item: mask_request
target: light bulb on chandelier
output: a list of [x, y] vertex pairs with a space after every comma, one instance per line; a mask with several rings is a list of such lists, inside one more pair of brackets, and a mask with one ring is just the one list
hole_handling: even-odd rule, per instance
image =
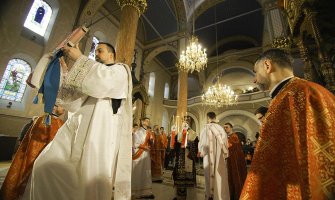
[[220, 107], [237, 104], [238, 100], [238, 97], [234, 92], [229, 86], [220, 84], [218, 80], [214, 85], [209, 87], [207, 91], [202, 95], [202, 101], [208, 105], [210, 105]]
[[200, 45], [196, 36], [192, 36], [190, 40], [190, 43], [188, 47], [187, 45], [186, 51], [182, 51], [179, 61], [177, 64], [177, 68], [178, 67], [180, 71], [186, 71], [191, 73], [194, 71], [198, 71], [198, 72], [204, 69], [207, 65], [207, 56], [206, 49], [202, 49], [202, 46]]

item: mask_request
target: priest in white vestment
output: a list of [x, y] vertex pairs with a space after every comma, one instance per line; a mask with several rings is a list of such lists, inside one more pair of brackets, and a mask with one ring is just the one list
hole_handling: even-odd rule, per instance
[[228, 147], [227, 134], [221, 126], [215, 122], [216, 120], [216, 114], [213, 112], [208, 112], [207, 115], [208, 122], [203, 129], [200, 136], [199, 147], [199, 153], [202, 158], [203, 156], [203, 161], [206, 189], [206, 200], [212, 199], [217, 200], [230, 200], [228, 180], [227, 165], [226, 159], [228, 156]]
[[82, 55], [78, 48], [64, 47], [64, 54], [75, 62], [71, 69], [66, 70], [66, 66], [62, 65], [63, 71], [58, 97], [58, 101], [69, 113], [69, 118], [59, 130], [55, 138], [41, 153], [34, 163], [31, 176], [22, 199], [41, 200], [109, 200], [113, 198], [119, 200], [130, 200], [131, 196], [131, 134], [132, 112], [131, 102], [132, 98], [132, 91], [131, 74], [128, 66], [121, 64], [113, 64], [115, 59], [115, 52], [114, 47], [107, 43], [100, 43], [96, 50], [96, 58], [97, 62]]
[[150, 122], [149, 118], [146, 117], [141, 120], [141, 126], [133, 135], [133, 142], [134, 154], [132, 157], [132, 184], [131, 182], [132, 190], [132, 194], [135, 198], [139, 198], [152, 199], [155, 197], [152, 193], [152, 187], [151, 164], [150, 152], [151, 146], [151, 133], [148, 127]]

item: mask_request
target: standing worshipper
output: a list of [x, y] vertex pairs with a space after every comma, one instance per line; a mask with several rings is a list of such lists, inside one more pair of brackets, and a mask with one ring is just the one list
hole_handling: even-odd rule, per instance
[[257, 145], [252, 164], [241, 195], [241, 199], [255, 200], [258, 199], [305, 199], [318, 200], [335, 199], [335, 156], [334, 152], [335, 146], [335, 96], [325, 88], [315, 83], [293, 76], [292, 58], [289, 53], [279, 49], [271, 49], [264, 52], [260, 58], [258, 58], [254, 66], [255, 78], [255, 83], [259, 84], [264, 90], [271, 90], [270, 95], [272, 99], [262, 125], [260, 137]]
[[224, 128], [224, 129], [228, 135], [228, 144], [229, 154], [227, 166], [228, 166], [228, 177], [229, 185], [230, 199], [233, 200], [238, 200], [240, 197], [241, 191], [243, 187], [245, 179], [247, 175], [247, 170], [246, 165], [245, 156], [243, 152], [242, 146], [237, 134], [233, 132], [233, 127], [231, 123], [225, 123]]
[[152, 135], [153, 140], [153, 144], [150, 152], [151, 160], [151, 165], [152, 181], [157, 182], [162, 182], [163, 178], [162, 176], [163, 174], [162, 152], [163, 146], [163, 139], [161, 134], [159, 131], [159, 127], [158, 125], [154, 125]]
[[224, 130], [220, 125], [216, 123], [216, 113], [212, 112], [207, 113], [207, 118], [208, 122], [203, 129], [200, 136], [199, 147], [199, 153], [203, 160], [204, 173], [205, 177], [206, 200], [230, 200], [228, 181], [227, 163], [226, 159], [229, 155], [228, 150], [228, 141], [227, 134]]
[[31, 125], [28, 129], [24, 135], [22, 140], [9, 169], [1, 188], [0, 196], [5, 200], [15, 200], [22, 196], [27, 184], [27, 182], [30, 176], [34, 162], [39, 155], [42, 151], [54, 138], [58, 130], [63, 124], [63, 120], [58, 117], [63, 114], [65, 110], [61, 107], [56, 105], [53, 108], [51, 118], [51, 125], [44, 124], [46, 115], [43, 115], [34, 119]]
[[182, 127], [181, 132], [175, 137], [176, 141], [175, 140], [174, 146], [176, 158], [175, 164], [173, 172], [174, 185], [176, 186], [176, 196], [173, 200], [185, 200], [186, 198], [191, 199], [196, 199], [196, 193], [195, 189], [196, 183], [196, 177], [195, 160], [197, 159], [198, 145], [198, 139], [196, 133], [191, 129], [190, 129], [185, 117]]
[[154, 195], [152, 193], [152, 187], [151, 164], [150, 154], [151, 138], [151, 127], [149, 129], [150, 119], [146, 117], [141, 120], [141, 127], [134, 133], [133, 137], [133, 141], [135, 153], [132, 157], [132, 184], [131, 182], [132, 190], [132, 195], [136, 198], [143, 198], [154, 199]]
[[58, 97], [61, 105], [70, 112], [68, 120], [59, 130], [53, 141], [47, 146], [36, 160], [32, 172], [30, 185], [26, 188], [23, 199], [61, 200], [88, 200], [97, 199], [101, 200], [120, 199], [131, 199], [131, 153], [132, 93], [131, 73], [128, 66], [121, 64], [115, 64], [115, 50], [113, 46], [107, 43], [99, 43], [96, 49], [96, 61], [90, 59], [82, 54], [77, 47], [64, 47], [62, 52], [75, 63], [69, 70], [65, 64], [61, 62], [63, 70], [62, 80]]

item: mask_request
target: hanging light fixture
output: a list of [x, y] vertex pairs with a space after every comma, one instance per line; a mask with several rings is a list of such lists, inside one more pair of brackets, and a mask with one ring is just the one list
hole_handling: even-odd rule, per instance
[[215, 106], [220, 107], [228, 105], [232, 105], [237, 104], [238, 98], [238, 97], [230, 87], [230, 86], [220, 84], [218, 78], [218, 80], [214, 85], [209, 87], [207, 91], [202, 95], [202, 99], [206, 104]]
[[217, 74], [218, 72], [217, 80], [214, 85], [210, 86], [206, 92], [202, 95], [202, 101], [207, 104], [219, 107], [230, 105], [237, 104], [238, 98], [238, 97], [230, 87], [230, 86], [220, 84], [220, 76], [221, 76], [218, 71], [218, 56], [217, 35], [216, 14], [216, 4], [215, 7], [215, 20], [216, 40], [216, 48], [217, 68]]
[[192, 28], [193, 30], [193, 34], [189, 42], [189, 46], [187, 46], [186, 51], [182, 51], [179, 61], [177, 64], [177, 68], [178, 67], [180, 71], [184, 71], [192, 73], [194, 71], [198, 71], [198, 72], [204, 69], [207, 65], [207, 56], [206, 49], [203, 49], [197, 38], [194, 33], [194, 21], [195, 7], [195, 3], [193, 0], [193, 3], [194, 7], [192, 16], [193, 22]]

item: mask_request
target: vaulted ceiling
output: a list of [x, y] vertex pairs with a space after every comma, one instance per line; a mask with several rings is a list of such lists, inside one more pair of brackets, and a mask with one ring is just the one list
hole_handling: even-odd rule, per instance
[[[257, 0], [172, 0], [147, 0], [148, 6], [146, 12], [140, 17], [137, 37], [145, 46], [160, 41], [164, 41], [166, 38], [191, 32], [192, 30], [192, 23], [194, 19], [195, 34], [199, 39], [202, 44], [207, 50], [209, 56], [215, 56], [229, 50], [233, 49], [237, 50], [260, 46], [262, 45], [263, 22], [264, 20], [261, 7]], [[175, 65], [178, 60], [178, 55], [170, 51], [166, 51], [157, 55], [156, 58], [172, 74], [177, 72]], [[104, 7], [116, 18], [120, 18], [120, 10], [115, 1], [106, 1]]]

